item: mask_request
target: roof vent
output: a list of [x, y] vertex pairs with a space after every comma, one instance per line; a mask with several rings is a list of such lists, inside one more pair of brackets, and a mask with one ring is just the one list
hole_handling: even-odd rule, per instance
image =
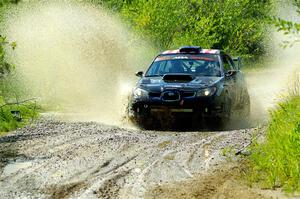
[[184, 46], [180, 48], [179, 51], [181, 53], [193, 53], [197, 54], [200, 53], [201, 49], [201, 47], [197, 46]]

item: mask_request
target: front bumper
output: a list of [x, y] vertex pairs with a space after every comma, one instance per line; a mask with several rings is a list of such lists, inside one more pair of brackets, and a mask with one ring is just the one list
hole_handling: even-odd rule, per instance
[[181, 99], [177, 101], [173, 102], [166, 102], [159, 98], [155, 99], [135, 99], [131, 100], [129, 108], [129, 116], [138, 119], [142, 117], [146, 117], [158, 115], [162, 114], [187, 115], [200, 115], [204, 117], [213, 117], [218, 116], [222, 114], [222, 107], [223, 105], [221, 97], [215, 96], [208, 97], [196, 97], [185, 99]]

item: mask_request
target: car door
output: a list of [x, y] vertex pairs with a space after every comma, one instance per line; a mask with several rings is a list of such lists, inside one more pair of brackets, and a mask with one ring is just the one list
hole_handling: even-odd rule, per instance
[[235, 107], [237, 103], [237, 75], [235, 74], [231, 75], [230, 76], [228, 72], [230, 71], [234, 71], [234, 64], [231, 58], [226, 54], [222, 54], [221, 56], [223, 68], [225, 75], [225, 81], [224, 86], [228, 88], [227, 89], [229, 92], [230, 97], [232, 101], [232, 105]]

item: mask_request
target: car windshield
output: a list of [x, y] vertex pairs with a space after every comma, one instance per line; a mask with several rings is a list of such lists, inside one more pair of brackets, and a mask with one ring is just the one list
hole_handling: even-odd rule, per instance
[[221, 76], [221, 69], [218, 55], [210, 54], [187, 55], [185, 54], [177, 54], [175, 55], [162, 55], [157, 57], [149, 68], [145, 75], [146, 77], [153, 76], [162, 76], [166, 74], [173, 73], [181, 73], [192, 74], [198, 76]]

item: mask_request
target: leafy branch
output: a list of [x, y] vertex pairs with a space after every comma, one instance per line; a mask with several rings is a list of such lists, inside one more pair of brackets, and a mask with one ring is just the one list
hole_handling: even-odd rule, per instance
[[[291, 47], [295, 44], [299, 42], [300, 42], [300, 23], [295, 22], [287, 20], [277, 17], [273, 17], [272, 20], [272, 22], [275, 26], [279, 32], [283, 32], [283, 34], [287, 35], [291, 35], [294, 37], [289, 41], [284, 41], [283, 40], [282, 45], [285, 49], [287, 47]], [[293, 0], [293, 5], [296, 7], [298, 15], [300, 16], [300, 0]]]
[[16, 42], [9, 43], [6, 38], [6, 37], [0, 35], [0, 78], [8, 74], [13, 69], [13, 65], [9, 64], [5, 59], [5, 48], [6, 46], [10, 46], [13, 50], [15, 49], [17, 45]]

